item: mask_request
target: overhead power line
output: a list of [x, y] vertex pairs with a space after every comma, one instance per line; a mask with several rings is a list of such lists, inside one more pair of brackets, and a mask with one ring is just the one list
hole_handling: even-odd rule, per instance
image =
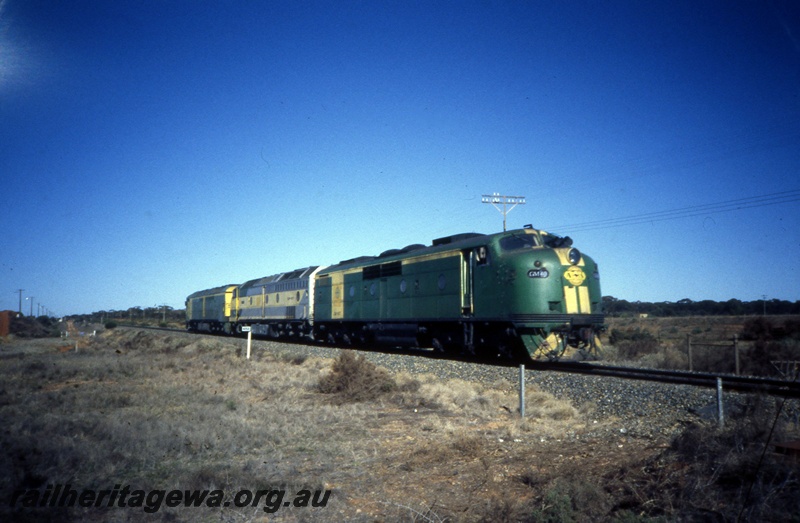
[[713, 203], [686, 207], [668, 210], [633, 215], [622, 217], [551, 227], [546, 229], [562, 233], [566, 231], [570, 232], [603, 229], [677, 219], [739, 210], [800, 201], [800, 189]]

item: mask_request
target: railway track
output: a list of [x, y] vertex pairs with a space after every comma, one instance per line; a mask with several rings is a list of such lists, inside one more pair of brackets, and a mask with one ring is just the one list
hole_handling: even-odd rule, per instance
[[723, 390], [749, 393], [758, 393], [793, 398], [800, 398], [800, 382], [770, 378], [684, 371], [611, 366], [580, 362], [533, 362], [525, 365], [529, 369], [572, 373], [675, 384], [684, 384], [700, 387], [717, 388], [721, 380]]
[[[707, 388], [717, 388], [721, 382], [723, 390], [747, 393], [757, 393], [790, 398], [800, 398], [800, 381], [791, 381], [772, 378], [697, 372], [614, 366], [582, 362], [560, 361], [554, 362], [526, 361], [524, 366], [529, 370], [559, 372], [673, 384], [681, 384]], [[383, 352], [391, 354], [404, 354], [431, 358], [446, 359], [508, 367], [516, 366], [520, 363], [508, 360], [491, 360], [456, 356], [420, 349], [396, 349], [382, 347], [373, 349], [369, 352]], [[183, 329], [138, 326], [134, 327], [123, 326], [127, 328], [142, 328], [169, 332], [186, 333]], [[338, 348], [359, 350], [357, 347], [337, 346]], [[289, 343], [296, 343], [300, 341], [286, 340], [274, 340]], [[308, 344], [308, 340], [303, 340], [302, 344]]]

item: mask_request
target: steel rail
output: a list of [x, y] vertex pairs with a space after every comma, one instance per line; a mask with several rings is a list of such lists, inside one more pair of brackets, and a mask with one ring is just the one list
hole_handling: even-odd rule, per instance
[[702, 387], [715, 388], [720, 378], [724, 390], [751, 393], [760, 393], [791, 398], [800, 398], [800, 382], [777, 379], [716, 373], [705, 373], [684, 371], [626, 367], [600, 365], [582, 362], [540, 362], [534, 361], [526, 364], [527, 368], [534, 370], [542, 370], [638, 380], [675, 384], [683, 384]]

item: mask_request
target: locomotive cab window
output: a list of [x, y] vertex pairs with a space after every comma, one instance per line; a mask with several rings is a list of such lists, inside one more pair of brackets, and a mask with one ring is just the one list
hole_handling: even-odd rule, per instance
[[563, 237], [551, 234], [544, 234], [544, 242], [546, 246], [553, 248], [564, 248], [572, 246], [573, 240], [568, 236]]
[[499, 243], [501, 248], [505, 251], [519, 250], [528, 248], [532, 248], [540, 245], [537, 235], [531, 234], [524, 234], [518, 235], [514, 235], [505, 237], [500, 239]]
[[477, 265], [481, 266], [489, 264], [489, 255], [488, 250], [486, 246], [481, 246], [475, 249], [475, 258]]

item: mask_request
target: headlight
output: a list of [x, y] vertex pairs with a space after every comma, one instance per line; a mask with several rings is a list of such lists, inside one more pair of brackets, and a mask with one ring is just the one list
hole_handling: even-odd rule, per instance
[[574, 248], [569, 251], [568, 255], [568, 259], [571, 264], [576, 265], [580, 262], [581, 258], [581, 254], [579, 250]]

